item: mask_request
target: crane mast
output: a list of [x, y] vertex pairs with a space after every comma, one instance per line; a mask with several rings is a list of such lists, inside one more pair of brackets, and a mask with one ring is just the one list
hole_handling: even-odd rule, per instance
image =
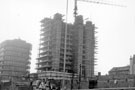
[[74, 11], [74, 17], [76, 17], [77, 13], [77, 0], [75, 0], [75, 4]]

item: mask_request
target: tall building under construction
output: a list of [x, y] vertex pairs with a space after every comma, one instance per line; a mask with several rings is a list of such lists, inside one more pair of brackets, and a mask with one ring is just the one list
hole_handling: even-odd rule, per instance
[[[80, 15], [75, 18], [75, 20], [74, 24], [65, 23], [62, 18], [62, 15], [58, 13], [56, 13], [53, 18], [45, 18], [42, 20], [41, 21], [41, 28], [40, 33], [41, 31], [40, 38], [39, 51], [39, 55], [37, 64], [37, 68], [39, 75], [39, 77], [47, 77], [48, 74], [48, 77], [56, 78], [56, 76], [59, 77], [59, 75], [67, 77], [68, 77], [68, 73], [69, 74], [73, 72], [77, 74], [80, 74], [81, 72], [81, 76], [85, 76], [87, 78], [94, 76], [95, 54], [95, 42], [96, 44], [95, 35], [95, 26], [91, 21], [87, 21], [85, 25], [84, 23], [83, 16]], [[64, 74], [67, 73], [67, 75], [67, 76]], [[67, 30], [66, 28], [67, 26]]]
[[17, 81], [15, 80], [20, 80], [22, 79], [22, 75], [26, 75], [29, 74], [30, 66], [30, 61], [31, 57], [30, 59], [31, 51], [31, 44], [26, 42], [27, 41], [20, 40], [22, 39], [15, 39], [13, 40], [7, 40], [1, 43], [0, 46], [0, 78], [3, 80], [12, 80], [10, 79]]

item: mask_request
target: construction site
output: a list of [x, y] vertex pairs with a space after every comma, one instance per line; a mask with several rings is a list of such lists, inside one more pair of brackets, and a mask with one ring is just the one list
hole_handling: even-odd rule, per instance
[[[66, 23], [62, 21], [62, 15], [58, 13], [56, 13], [53, 18], [54, 19], [48, 18], [46, 18], [41, 21], [41, 28], [42, 26], [40, 37], [41, 37], [40, 44], [38, 63], [38, 71], [39, 77], [43, 78], [47, 77], [51, 79], [62, 79], [60, 80], [66, 79], [71, 80], [72, 74], [73, 72], [75, 76], [76, 74], [76, 78], [80, 75], [87, 80], [91, 77], [95, 76], [94, 75], [94, 65], [95, 57], [94, 59], [95, 49], [95, 26], [91, 21], [87, 21], [85, 25], [83, 21], [83, 16], [80, 15], [76, 17], [74, 24], [66, 24]], [[65, 31], [65, 26], [67, 29], [66, 34]]]
[[[96, 73], [96, 69], [95, 69], [97, 62], [96, 64], [97, 59], [96, 56], [98, 49], [98, 43], [96, 35], [97, 31], [96, 32], [97, 27], [96, 26], [93, 22], [89, 20], [85, 21], [83, 15], [78, 14], [78, 7], [77, 3], [80, 1], [90, 3], [98, 4], [115, 6], [119, 7], [123, 7], [125, 6], [115, 4], [97, 1], [89, 0], [74, 0], [74, 11], [73, 13], [74, 17], [74, 21], [73, 23], [69, 23], [67, 22], [68, 18], [68, 0], [67, 0], [66, 13], [65, 15], [61, 14], [62, 13], [55, 13], [52, 18], [45, 17], [40, 21], [40, 25], [41, 29], [40, 29], [38, 54], [36, 66], [37, 72], [35, 73], [29, 73], [29, 61], [30, 57], [29, 56], [31, 48], [31, 44], [28, 45], [26, 51], [22, 49], [21, 49], [23, 53], [27, 51], [27, 57], [29, 57], [27, 61], [28, 62], [22, 62], [27, 64], [27, 68], [23, 70], [21, 69], [22, 72], [24, 72], [22, 75], [18, 74], [12, 74], [10, 77], [10, 73], [7, 74], [9, 74], [6, 78], [8, 78], [10, 84], [8, 88], [12, 87], [12, 84], [16, 87], [22, 87], [14, 90], [46, 90], [48, 90], [40, 86], [43, 81], [43, 84], [45, 79], [47, 84], [49, 81], [48, 87], [50, 88], [51, 84], [59, 88], [55, 88], [54, 90], [75, 90], [79, 89], [100, 90], [135, 90], [135, 85], [134, 66], [135, 56], [132, 57], [130, 61], [130, 65], [122, 67], [114, 68], [113, 68], [109, 71], [109, 75], [102, 75], [99, 71], [97, 76], [95, 73]], [[18, 79], [19, 78], [20, 79], [19, 84], [13, 84], [13, 79], [13, 77]], [[5, 66], [4, 65], [2, 61], [4, 60], [2, 59], [0, 64], [2, 64], [1, 66]], [[17, 73], [18, 72], [14, 69], [10, 70]], [[1, 70], [0, 73], [6, 73]], [[1, 78], [5, 78], [5, 77], [6, 76], [1, 76]], [[67, 18], [64, 21], [64, 16]], [[1, 50], [3, 47], [6, 48], [4, 46], [1, 46]], [[47, 89], [49, 90], [53, 90], [54, 89]], [[4, 86], [4, 82], [2, 85]], [[14, 64], [16, 61], [15, 59]], [[22, 82], [24, 81], [25, 83]]]
[[[67, 23], [68, 15], [68, 0], [67, 0], [66, 13], [65, 18], [66, 16], [65, 22], [63, 19], [63, 15], [59, 13], [54, 14], [53, 18], [45, 18], [41, 20], [40, 40], [39, 49], [39, 54], [37, 66], [38, 77], [42, 79], [45, 78], [61, 80], [61, 86], [70, 85], [69, 88], [73, 88], [73, 86], [78, 86], [75, 88], [88, 88], [90, 79], [94, 79], [95, 81], [95, 70], [96, 60], [97, 60], [95, 56], [97, 52], [97, 44], [96, 29], [97, 27], [91, 22], [93, 21], [86, 21], [84, 20], [82, 15], [78, 15], [78, 7], [77, 5], [78, 1], [82, 1], [83, 2], [99, 4], [116, 6], [120, 7], [124, 7], [123, 6], [104, 2], [102, 2], [85, 0], [75, 0], [74, 5], [74, 20], [73, 24], [69, 23]], [[76, 85], [71, 86], [73, 85], [71, 84], [76, 83]], [[79, 82], [84, 82], [84, 86], [82, 83]], [[94, 81], [93, 81], [93, 82], [97, 83]], [[85, 87], [80, 87], [83, 86]]]

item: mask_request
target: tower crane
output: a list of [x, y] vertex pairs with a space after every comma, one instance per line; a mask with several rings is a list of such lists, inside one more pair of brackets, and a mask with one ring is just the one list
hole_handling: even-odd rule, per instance
[[[111, 5], [113, 6], [126, 7], [122, 5], [118, 5], [104, 2], [91, 0], [74, 0], [74, 5], [75, 3], [74, 8], [74, 16], [76, 19], [77, 13], [78, 15], [77, 10], [78, 10], [77, 7], [77, 1], [81, 1], [86, 2], [98, 4]], [[65, 46], [64, 53], [64, 59], [63, 72], [65, 72], [65, 67], [66, 63], [65, 65], [66, 59], [66, 50], [67, 46], [66, 48], [67, 44], [66, 46], [67, 41], [66, 37], [67, 39], [67, 26], [68, 12], [68, 0], [67, 0], [66, 5], [66, 17], [65, 21], [66, 19], [65, 33], [65, 44], [64, 48]], [[65, 80], [63, 80], [63, 85], [64, 87]], [[72, 83], [71, 86], [71, 90], [72, 90], [73, 85]], [[74, 72], [72, 75], [72, 78], [74, 77]], [[73, 83], [73, 81], [71, 82]], [[72, 79], [72, 80], [73, 80], [74, 79]]]
[[75, 1], [74, 4], [75, 4], [74, 7], [74, 17], [76, 17], [78, 13], [77, 12], [78, 8], [77, 7], [77, 1], [87, 2], [91, 3], [100, 4], [109, 5], [121, 7], [127, 7], [123, 5], [121, 5], [110, 3], [104, 2], [91, 0], [73, 0]]

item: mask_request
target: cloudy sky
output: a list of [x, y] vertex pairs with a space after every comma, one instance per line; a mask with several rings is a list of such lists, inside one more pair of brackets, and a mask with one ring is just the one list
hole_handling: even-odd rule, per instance
[[[135, 0], [95, 0], [98, 1], [110, 3], [124, 5], [127, 7], [120, 7], [108, 5], [98, 4], [88, 3], [79, 1], [78, 4], [78, 14], [84, 15], [84, 19], [89, 18], [93, 23], [99, 28], [95, 30], [98, 32], [96, 35], [98, 38], [98, 42], [97, 46], [98, 46], [97, 63], [96, 69], [95, 73], [100, 72], [103, 74], [107, 74], [109, 70], [113, 67], [117, 67], [122, 66], [129, 65], [129, 59], [131, 55], [135, 54], [135, 10], [134, 12], [135, 6]], [[41, 29], [40, 24], [40, 20], [41, 20], [45, 17], [52, 17], [56, 13], [60, 13], [65, 15], [66, 9], [66, 0], [0, 0], [0, 42], [9, 39], [22, 38], [20, 39], [25, 40], [33, 45], [32, 53], [31, 68], [31, 72], [35, 72], [36, 65], [35, 65], [38, 52], [39, 37], [40, 29]], [[72, 23], [74, 19], [73, 18], [74, 0], [67, 0], [69, 1], [68, 10], [68, 22]]]

